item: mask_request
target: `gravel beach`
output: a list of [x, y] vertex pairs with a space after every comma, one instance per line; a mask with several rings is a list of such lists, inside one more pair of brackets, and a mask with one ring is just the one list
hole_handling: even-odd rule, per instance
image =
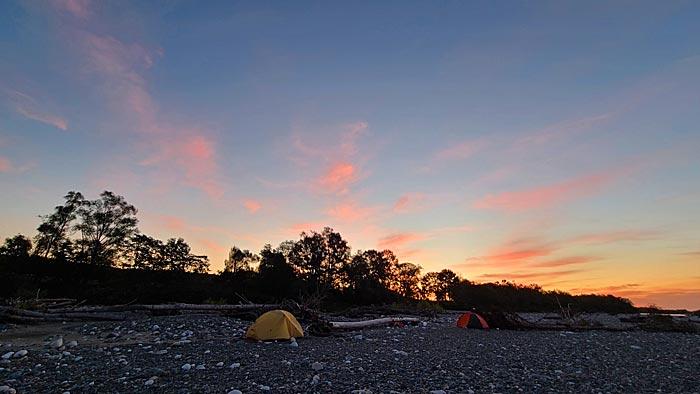
[[0, 392], [37, 393], [239, 393], [334, 393], [700, 393], [700, 334], [588, 331], [577, 332], [557, 331], [464, 330], [454, 326], [455, 314], [446, 314], [414, 326], [377, 328], [343, 333], [328, 337], [303, 337], [295, 347], [288, 342], [258, 342], [240, 339], [251, 322], [229, 318], [205, 315], [192, 315], [146, 318], [130, 322], [110, 323], [68, 323], [26, 327], [6, 326], [0, 335]]

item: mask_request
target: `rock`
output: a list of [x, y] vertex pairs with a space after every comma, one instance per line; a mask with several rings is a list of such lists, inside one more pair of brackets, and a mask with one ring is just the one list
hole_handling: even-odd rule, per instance
[[57, 349], [63, 346], [63, 338], [59, 336], [58, 338], [50, 343], [50, 347], [54, 349]]
[[223, 362], [219, 362], [215, 365], [218, 367], [222, 367], [224, 364]]
[[69, 342], [65, 345], [69, 348], [73, 348], [78, 346], [78, 342], [74, 340]]
[[21, 350], [17, 352], [16, 352], [13, 357], [18, 358], [20, 358], [25, 356], [29, 353], [28, 352], [27, 350]]
[[230, 390], [227, 394], [241, 394], [243, 393], [239, 390], [235, 389], [234, 390]]
[[145, 386], [149, 386], [154, 384], [154, 382], [155, 382], [153, 378], [146, 380], [144, 384]]
[[295, 341], [293, 342], [291, 342], [290, 345], [292, 347], [299, 347], [298, 343]]
[[314, 371], [318, 371], [323, 369], [324, 367], [325, 366], [321, 363], [319, 362], [315, 362], [312, 364], [312, 368]]
[[357, 390], [353, 390], [352, 389], [351, 394], [373, 394], [371, 390], [361, 389]]
[[192, 365], [188, 363], [184, 363], [186, 364], [183, 364], [181, 368], [185, 371], [189, 371], [192, 367]]
[[1, 356], [0, 357], [1, 359], [5, 359], [6, 360], [11, 358], [15, 353], [16, 352], [11, 351], [6, 353]]
[[196, 368], [198, 370], [203, 370], [205, 369], [205, 365], [203, 364], [199, 364], [201, 365], [197, 365]]
[[16, 392], [16, 390], [6, 385], [2, 385], [4, 386], [0, 386], [0, 393], [6, 393], [15, 394]]
[[260, 385], [259, 388], [260, 390], [265, 391], [269, 391], [270, 389], [270, 387], [266, 385]]
[[241, 364], [239, 363], [233, 363], [228, 367], [232, 369], [239, 368]]
[[317, 374], [313, 376], [312, 380], [312, 384], [314, 385], [318, 384], [320, 380], [320, 376]]
[[631, 345], [630, 348], [632, 349], [639, 350], [643, 349], [639, 346], [635, 345]]
[[430, 394], [446, 394], [446, 391], [444, 390], [434, 390], [430, 391]]

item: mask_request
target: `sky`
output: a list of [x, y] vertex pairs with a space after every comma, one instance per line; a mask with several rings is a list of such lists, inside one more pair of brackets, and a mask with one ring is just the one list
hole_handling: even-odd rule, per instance
[[212, 271], [220, 270], [231, 246], [260, 251], [264, 244], [299, 238], [299, 232], [333, 227], [357, 250], [388, 249], [427, 272], [448, 268], [473, 282], [511, 281], [578, 293], [612, 294], [631, 299], [637, 306], [700, 309], [700, 23], [700, 3], [691, 1], [383, 2], [299, 1], [177, 1], [9, 0], [0, 3], [0, 237], [35, 235], [38, 223], [73, 189], [92, 199], [109, 189], [137, 207], [140, 231], [160, 239], [183, 237], [196, 253], [209, 255]]

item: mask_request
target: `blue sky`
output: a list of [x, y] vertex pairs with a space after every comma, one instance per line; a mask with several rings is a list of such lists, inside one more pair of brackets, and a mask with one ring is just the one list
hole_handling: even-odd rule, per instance
[[506, 279], [576, 292], [613, 292], [639, 303], [700, 308], [700, 217], [695, 206], [700, 196], [700, 70], [700, 6], [693, 2], [267, 2], [99, 2], [88, 0], [55, 0], [42, 2], [6, 1], [0, 4], [0, 171], [2, 214], [0, 236], [33, 235], [41, 214], [49, 213], [67, 191], [78, 190], [93, 198], [108, 188], [138, 207], [141, 231], [159, 238], [183, 236], [196, 252], [210, 255], [213, 270], [221, 269], [227, 249], [234, 245], [254, 250], [298, 236], [299, 231], [330, 226], [340, 231], [355, 249], [389, 248], [428, 271], [449, 267], [475, 282]]

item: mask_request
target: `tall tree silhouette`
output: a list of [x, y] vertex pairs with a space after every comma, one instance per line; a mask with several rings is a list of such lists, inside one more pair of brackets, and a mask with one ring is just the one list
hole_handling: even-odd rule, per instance
[[113, 265], [120, 253], [124, 252], [130, 238], [138, 232], [137, 226], [138, 220], [135, 216], [138, 210], [132, 205], [128, 204], [124, 198], [109, 191], [105, 191], [100, 194], [100, 199], [82, 201], [78, 207], [77, 214], [79, 221], [74, 227], [82, 237], [76, 242], [80, 249], [79, 257], [90, 264], [99, 265]]
[[[35, 239], [35, 254], [45, 257], [66, 257], [66, 246], [71, 246], [68, 237], [72, 230], [71, 224], [76, 219], [79, 209], [84, 202], [84, 197], [80, 192], [70, 191], [64, 197], [65, 201], [64, 205], [55, 207], [54, 213], [44, 216], [40, 216], [43, 220], [37, 229], [38, 233]], [[63, 253], [59, 252], [63, 248]]]
[[341, 267], [348, 261], [350, 254], [350, 248], [342, 236], [331, 228], [326, 227], [321, 234], [314, 231], [301, 233], [301, 239], [295, 243], [288, 256], [289, 261], [299, 274], [301, 278], [311, 285], [316, 292], [324, 292], [336, 286]]

